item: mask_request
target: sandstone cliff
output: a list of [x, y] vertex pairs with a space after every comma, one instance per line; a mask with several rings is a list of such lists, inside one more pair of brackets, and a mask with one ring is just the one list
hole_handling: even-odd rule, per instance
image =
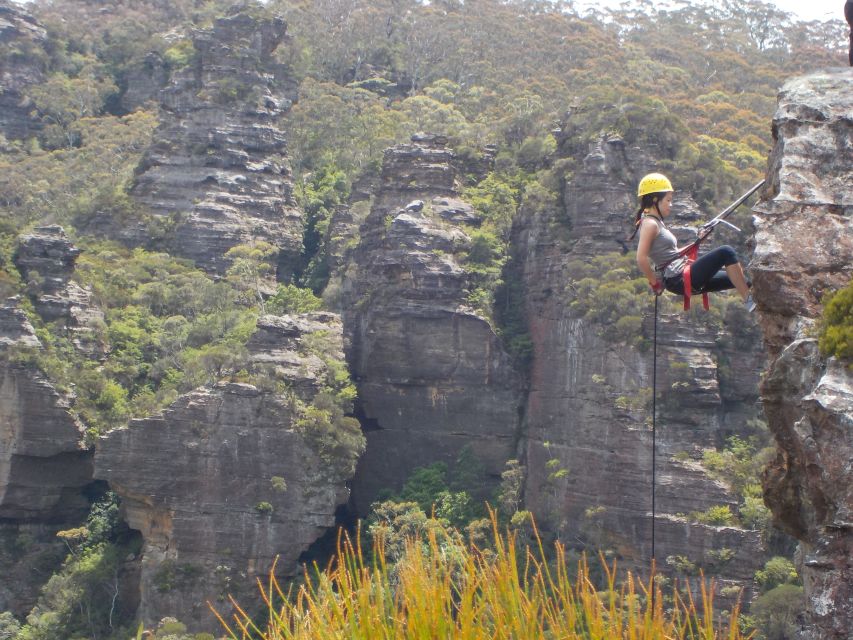
[[45, 323], [58, 322], [80, 352], [91, 354], [96, 353], [102, 348], [97, 342], [96, 329], [103, 324], [104, 313], [94, 305], [91, 293], [71, 280], [76, 260], [80, 252], [70, 241], [62, 227], [55, 225], [35, 227], [32, 232], [20, 237], [14, 258], [14, 263], [27, 285], [27, 291], [36, 311]]
[[469, 444], [490, 473], [497, 478], [506, 460], [515, 457], [521, 401], [521, 382], [489, 321], [466, 302], [474, 282], [464, 265], [463, 256], [471, 242], [466, 232], [481, 221], [471, 207], [459, 199], [452, 152], [439, 136], [419, 136], [411, 143], [390, 148], [384, 156], [381, 184], [365, 222], [361, 226], [359, 246], [351, 253], [356, 266], [344, 288], [349, 292], [344, 314], [351, 370], [358, 387], [362, 418], [368, 447], [358, 466], [353, 491], [356, 509], [363, 516], [382, 489], [398, 490], [413, 469], [439, 461], [452, 464], [462, 448]]
[[[647, 341], [642, 349], [609, 336], [604, 323], [576, 310], [582, 287], [577, 270], [606, 253], [619, 260], [620, 240], [629, 234], [628, 214], [635, 209], [635, 181], [650, 167], [645, 159], [618, 139], [604, 139], [590, 149], [581, 169], [564, 187], [562, 201], [558, 207], [524, 211], [515, 241], [524, 267], [528, 320], [534, 347], [527, 411], [525, 502], [547, 528], [565, 538], [614, 550], [629, 563], [645, 569], [651, 557], [652, 430], [651, 423], [653, 296], [617, 305], [616, 313], [621, 322], [632, 317]], [[658, 331], [658, 373], [656, 558], [659, 566], [669, 572], [667, 562], [702, 568], [728, 582], [749, 587], [762, 553], [759, 533], [732, 527], [702, 525], [686, 515], [725, 505], [736, 513], [739, 501], [726, 485], [711, 479], [699, 463], [704, 448], [723, 446], [725, 436], [742, 432], [746, 420], [756, 415], [757, 388], [762, 358], [759, 336], [738, 304], [727, 310], [726, 325], [741, 325], [739, 344], [728, 331], [707, 323], [702, 315], [668, 311], [664, 297]], [[677, 196], [673, 210], [674, 226], [694, 222], [703, 217], [689, 196]], [[611, 305], [618, 295], [602, 288], [593, 292], [592, 305]], [[620, 279], [634, 278], [636, 267], [630, 262]], [[691, 238], [676, 227], [682, 243]], [[715, 296], [713, 305], [725, 305], [721, 296]], [[719, 559], [733, 553], [728, 562]]]
[[140, 616], [147, 626], [171, 615], [198, 629], [218, 630], [217, 624], [205, 602], [211, 601], [226, 615], [228, 593], [247, 603], [255, 597], [255, 578], [268, 574], [277, 556], [281, 575], [294, 575], [300, 555], [335, 522], [335, 509], [349, 498], [345, 483], [351, 477], [358, 446], [345, 457], [330, 457], [317, 433], [299, 423], [304, 405], [317, 402], [329, 369], [324, 358], [341, 356], [341, 323], [331, 314], [321, 313], [290, 317], [263, 316], [249, 345], [255, 370], [262, 372], [252, 383], [224, 382], [183, 395], [162, 414], [132, 421], [129, 428], [111, 432], [99, 439], [94, 472], [120, 496], [128, 526], [143, 533]]
[[847, 285], [853, 272], [853, 146], [853, 84], [848, 70], [838, 69], [791, 80], [782, 88], [773, 122], [774, 144], [763, 201], [755, 208], [756, 248], [752, 269], [755, 295], [771, 360], [762, 389], [765, 410], [777, 444], [777, 455], [764, 478], [765, 498], [778, 524], [801, 542], [801, 567], [808, 607], [802, 638], [835, 639], [849, 638], [853, 623], [853, 436], [853, 374], [846, 364], [820, 356], [815, 336], [824, 294]]
[[[0, 608], [24, 616], [34, 604], [43, 581], [59, 566], [65, 551], [54, 535], [58, 529], [79, 525], [90, 507], [83, 490], [92, 482], [92, 452], [83, 443], [84, 428], [69, 410], [71, 398], [59, 392], [32, 363], [31, 353], [41, 349], [41, 344], [17, 299], [9, 299], [0, 305], [0, 571], [4, 577], [0, 584]], [[33, 566], [46, 573], [42, 579], [33, 579]]]
[[178, 255], [192, 259], [200, 268], [222, 275], [230, 263], [224, 254], [235, 245], [264, 241], [276, 247], [283, 278], [290, 277], [290, 267], [301, 252], [302, 218], [295, 204], [286, 152], [286, 136], [276, 122], [290, 107], [296, 91], [286, 67], [275, 61], [274, 52], [285, 36], [286, 25], [281, 18], [264, 16], [262, 8], [250, 4], [216, 20], [213, 28], [192, 33], [192, 56], [185, 68], [173, 71], [169, 86], [160, 93], [160, 125], [138, 171], [132, 194], [155, 219], [147, 228], [113, 229], [113, 234], [139, 245], [159, 244]]
[[8, 0], [0, 0], [0, 50], [3, 54], [0, 58], [0, 133], [9, 139], [24, 139], [37, 128], [30, 116], [33, 106], [25, 96], [27, 86], [41, 82], [44, 77], [44, 65], [45, 57], [42, 48], [47, 39], [46, 30], [22, 7]]

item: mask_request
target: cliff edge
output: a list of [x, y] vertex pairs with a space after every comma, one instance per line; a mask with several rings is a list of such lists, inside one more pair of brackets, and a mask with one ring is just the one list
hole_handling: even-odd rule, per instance
[[776, 524], [800, 540], [801, 569], [807, 601], [801, 636], [816, 639], [847, 639], [853, 624], [853, 400], [853, 372], [846, 364], [819, 354], [817, 336], [825, 295], [848, 285], [853, 271], [853, 85], [849, 70], [833, 69], [790, 80], [782, 88], [773, 122], [774, 147], [770, 159], [767, 188], [761, 203], [755, 208], [756, 248], [750, 272], [770, 360], [762, 388], [765, 411], [777, 444], [777, 454], [764, 476], [765, 501], [773, 512]]

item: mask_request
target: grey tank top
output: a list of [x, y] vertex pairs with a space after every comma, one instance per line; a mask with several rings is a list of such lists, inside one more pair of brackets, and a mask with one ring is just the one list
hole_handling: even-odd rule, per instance
[[686, 258], [678, 256], [677, 239], [657, 217], [643, 215], [643, 219], [651, 219], [657, 224], [659, 231], [652, 244], [648, 255], [656, 272], [661, 274], [665, 278], [675, 277], [682, 273], [686, 264]]

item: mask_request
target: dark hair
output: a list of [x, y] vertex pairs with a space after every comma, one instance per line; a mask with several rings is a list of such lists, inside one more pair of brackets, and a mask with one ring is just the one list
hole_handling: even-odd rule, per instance
[[628, 237], [628, 241], [633, 240], [638, 231], [644, 210], [645, 210], [654, 206], [660, 215], [660, 211], [658, 207], [658, 202], [669, 192], [666, 191], [662, 192], [658, 192], [645, 194], [641, 198], [640, 206], [635, 216], [634, 227], [633, 233]]

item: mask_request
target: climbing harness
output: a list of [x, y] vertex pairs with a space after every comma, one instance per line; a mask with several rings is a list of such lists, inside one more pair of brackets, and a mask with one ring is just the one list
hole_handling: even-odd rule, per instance
[[[686, 257], [688, 263], [683, 273], [685, 310], [690, 309], [690, 295], [692, 291], [690, 276], [690, 265], [696, 258], [700, 245], [720, 223], [739, 231], [741, 230], [724, 219], [740, 206], [754, 193], [766, 183], [762, 180], [754, 186], [717, 216], [700, 227], [697, 239], [679, 252], [679, 258]], [[660, 296], [656, 294], [654, 309], [653, 355], [652, 418], [652, 479], [651, 502], [651, 560], [654, 568], [656, 556], [656, 541], [655, 534], [656, 512], [656, 392], [657, 351], [658, 300]], [[703, 294], [703, 306], [707, 311], [709, 307], [707, 292], [696, 291]], [[653, 587], [652, 598], [654, 604], [655, 592]]]

